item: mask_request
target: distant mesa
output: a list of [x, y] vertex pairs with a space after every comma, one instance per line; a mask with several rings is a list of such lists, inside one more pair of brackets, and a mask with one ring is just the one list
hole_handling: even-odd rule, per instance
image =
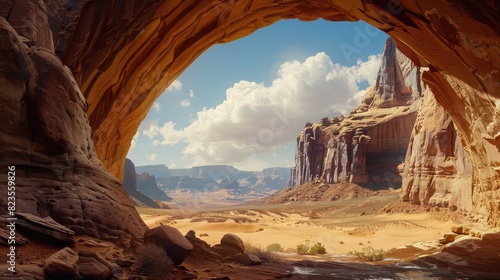
[[[192, 192], [215, 191], [224, 189], [237, 200], [244, 200], [251, 197], [256, 198], [260, 198], [265, 197], [274, 192], [287, 186], [290, 179], [290, 168], [277, 167], [267, 168], [261, 171], [242, 171], [228, 165], [214, 165], [200, 166], [184, 169], [170, 169], [164, 165], [149, 165], [147, 166], [137, 166], [135, 171], [155, 177], [158, 188], [164, 191], [174, 191], [178, 190]], [[146, 175], [138, 175], [138, 177], [146, 177]]]

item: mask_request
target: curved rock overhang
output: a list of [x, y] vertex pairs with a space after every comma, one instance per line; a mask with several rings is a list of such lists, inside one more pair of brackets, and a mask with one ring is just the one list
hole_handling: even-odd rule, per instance
[[46, 38], [33, 35], [30, 39], [47, 48], [54, 46], [56, 53], [71, 70], [88, 103], [88, 116], [97, 153], [104, 165], [120, 179], [123, 175], [124, 160], [133, 136], [155, 100], [175, 78], [179, 76], [199, 55], [213, 45], [238, 39], [282, 19], [298, 18], [307, 22], [321, 18], [332, 21], [350, 21], [363, 20], [393, 37], [401, 51], [419, 66], [428, 67], [422, 78], [430, 85], [438, 101], [451, 116], [471, 156], [474, 168], [474, 181], [473, 202], [477, 211], [483, 213], [490, 224], [500, 225], [500, 75], [499, 68], [500, 62], [499, 5], [493, 0], [482, 1], [466, 0], [424, 0], [420, 1], [378, 0], [343, 1], [297, 0], [268, 1], [262, 0], [153, 1], [83, 0], [64, 4], [54, 0], [45, 0], [54, 42], [45, 42]]

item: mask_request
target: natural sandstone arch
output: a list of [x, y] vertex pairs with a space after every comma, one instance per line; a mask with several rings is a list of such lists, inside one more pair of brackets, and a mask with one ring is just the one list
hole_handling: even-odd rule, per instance
[[62, 28], [54, 31], [56, 50], [63, 60], [71, 69], [89, 104], [88, 114], [98, 155], [109, 170], [120, 178], [123, 173], [123, 162], [132, 138], [156, 98], [200, 54], [214, 44], [228, 42], [247, 35], [280, 19], [297, 18], [307, 21], [322, 18], [333, 21], [346, 20], [363, 20], [387, 33], [396, 40], [398, 47], [418, 65], [430, 67], [423, 78], [431, 87], [441, 105], [449, 112], [471, 155], [475, 171], [473, 201], [479, 211], [487, 214], [489, 222], [498, 225], [500, 216], [500, 98], [500, 55], [500, 41], [497, 16], [500, 9], [495, 1], [437, 0], [417, 1], [320, 1], [251, 1], [211, 1], [88, 1], [82, 9], [74, 32]]
[[[500, 40], [498, 16], [500, 9], [494, 0], [479, 1], [469, 0], [424, 0], [420, 1], [378, 0], [345, 1], [341, 0], [277, 0], [174, 0], [170, 1], [150, 0], [81, 0], [69, 3], [58, 0], [3, 1], [0, 16], [11, 19], [19, 3], [34, 3], [34, 11], [9, 22], [19, 34], [29, 39], [34, 43], [55, 52], [71, 70], [88, 104], [88, 117], [93, 130], [92, 136], [99, 158], [112, 173], [121, 179], [123, 172], [124, 159], [133, 136], [155, 100], [172, 81], [198, 56], [212, 45], [237, 39], [281, 19], [296, 18], [307, 21], [322, 18], [333, 21], [348, 20], [363, 20], [387, 33], [396, 40], [398, 47], [418, 65], [430, 67], [423, 78], [431, 87], [439, 102], [451, 116], [471, 156], [475, 173], [473, 199], [476, 210], [485, 214], [490, 224], [500, 225], [500, 83]], [[37, 29], [45, 28], [47, 14], [53, 39]]]

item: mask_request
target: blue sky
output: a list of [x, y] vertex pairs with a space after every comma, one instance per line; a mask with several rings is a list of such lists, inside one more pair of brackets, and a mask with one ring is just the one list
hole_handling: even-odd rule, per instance
[[379, 65], [379, 58], [388, 35], [363, 22], [330, 22], [322, 20], [307, 22], [296, 20], [283, 20], [259, 30], [248, 36], [229, 43], [213, 46], [199, 57], [157, 100], [135, 136], [128, 157], [137, 165], [164, 164], [171, 168], [185, 168], [193, 166], [211, 164], [228, 164], [243, 170], [261, 170], [268, 167], [291, 167], [294, 161], [295, 139], [306, 122], [317, 122], [322, 117], [331, 117], [347, 113], [358, 104], [363, 92], [375, 79]]

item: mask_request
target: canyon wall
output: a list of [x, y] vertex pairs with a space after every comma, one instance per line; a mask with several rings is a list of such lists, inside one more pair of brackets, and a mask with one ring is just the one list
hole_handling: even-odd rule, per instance
[[[124, 177], [122, 183], [131, 200], [135, 206], [157, 208], [161, 207], [151, 198], [153, 197], [148, 196], [139, 190], [137, 183], [137, 174], [135, 168], [135, 166], [131, 160], [126, 159]], [[154, 186], [158, 190], [156, 191], [160, 191], [156, 186], [156, 182]], [[163, 193], [163, 195], [167, 195]]]
[[380, 69], [375, 83], [367, 91], [360, 105], [346, 117], [326, 119], [314, 124], [307, 124], [304, 130], [298, 135], [295, 162], [289, 187], [293, 187], [316, 180], [332, 183], [355, 183], [371, 189], [394, 188], [402, 187], [402, 199], [411, 203], [450, 208], [473, 216], [472, 190], [473, 186], [473, 170], [468, 151], [464, 149], [463, 144], [450, 117], [441, 105], [436, 101], [432, 92], [420, 79], [421, 69], [413, 64], [410, 60], [397, 50], [393, 40], [389, 39], [386, 44]]
[[[449, 114], [463, 140], [463, 145], [469, 152], [474, 171], [472, 199], [474, 210], [485, 213], [485, 219], [492, 225], [500, 222], [500, 100], [500, 73], [497, 68], [500, 62], [499, 8], [495, 1], [446, 0], [425, 0], [416, 2], [391, 0], [387, 1], [272, 1], [256, 0], [232, 1], [77, 1], [58, 6], [56, 0], [45, 0], [46, 5], [54, 8], [56, 16], [51, 15], [55, 48], [65, 64], [69, 66], [89, 103], [88, 114], [98, 155], [108, 169], [121, 179], [123, 173], [123, 162], [133, 136], [156, 98], [200, 54], [214, 44], [228, 42], [247, 35], [280, 19], [295, 18], [310, 20], [321, 18], [328, 20], [363, 20], [384, 31], [394, 38], [401, 51], [417, 65], [429, 67], [422, 75], [439, 102]], [[353, 48], [362, 48], [357, 42], [355, 34]]]
[[403, 174], [402, 193], [403, 200], [416, 204], [420, 204], [444, 207], [459, 211], [465, 214], [472, 214], [473, 206], [472, 200], [473, 170], [468, 152], [464, 150], [462, 141], [458, 135], [450, 117], [438, 103], [430, 92], [426, 92], [415, 123], [408, 148]]
[[[46, 24], [39, 23], [33, 33], [41, 43], [20, 36], [3, 17], [0, 17], [0, 164], [1, 168], [0, 181], [3, 186], [0, 197], [0, 214], [14, 216], [7, 208], [7, 201], [16, 203], [14, 213], [29, 213], [43, 218], [49, 216], [62, 225], [72, 230], [77, 234], [86, 234], [91, 236], [125, 242], [129, 242], [132, 237], [141, 236], [146, 227], [131, 204], [121, 184], [102, 164], [96, 154], [91, 137], [91, 130], [86, 114], [87, 104], [70, 71], [51, 50], [49, 30]], [[7, 179], [15, 184], [15, 190], [8, 196], [15, 197], [15, 202], [7, 196]], [[37, 12], [38, 6], [33, 6], [33, 11], [23, 6], [23, 11]], [[37, 19], [46, 23], [40, 10]], [[29, 24], [20, 20], [14, 22], [21, 24]]]
[[[296, 18], [303, 20], [363, 20], [389, 34], [396, 41], [398, 48], [418, 66], [427, 68], [421, 76], [454, 123], [472, 162], [472, 210], [483, 214], [485, 221], [492, 225], [500, 225], [500, 73], [497, 68], [500, 63], [499, 5], [494, 1], [452, 0], [390, 1], [305, 1], [288, 0], [280, 1], [251, 0], [237, 1], [151, 1], [86, 0], [72, 1], [50, 0], [6, 0], [0, 2], [2, 60], [0, 66], [2, 118], [4, 125], [1, 130], [1, 166], [16, 164], [21, 167], [19, 178], [27, 186], [33, 186], [33, 191], [20, 194], [17, 201], [23, 211], [43, 214], [49, 212], [60, 222], [81, 232], [92, 234], [136, 234], [144, 228], [117, 179], [112, 176], [123, 177], [124, 161], [133, 136], [157, 97], [204, 51], [213, 45], [238, 39], [281, 19]], [[364, 130], [357, 135], [357, 146], [370, 145]], [[104, 220], [108, 216], [127, 217], [128, 224]], [[364, 155], [360, 152], [355, 154], [362, 166]], [[363, 48], [357, 42], [354, 34], [353, 48]], [[352, 139], [346, 138], [344, 145], [353, 145]], [[363, 171], [354, 178], [365, 179]], [[2, 173], [0, 178], [4, 183], [6, 174]], [[117, 212], [117, 216], [101, 214]], [[6, 200], [1, 198], [2, 210]]]
[[386, 43], [384, 52], [381, 58], [381, 66], [375, 82], [367, 91], [360, 105], [346, 117], [323, 118], [319, 123], [312, 124], [308, 123], [302, 132], [298, 135], [295, 162], [289, 187], [293, 187], [315, 180], [323, 180], [328, 183], [353, 182], [374, 189], [391, 187], [396, 188], [401, 185], [400, 166], [404, 159], [423, 92], [424, 86], [420, 78], [420, 68], [415, 66], [409, 59], [398, 51], [394, 40], [390, 39]]

